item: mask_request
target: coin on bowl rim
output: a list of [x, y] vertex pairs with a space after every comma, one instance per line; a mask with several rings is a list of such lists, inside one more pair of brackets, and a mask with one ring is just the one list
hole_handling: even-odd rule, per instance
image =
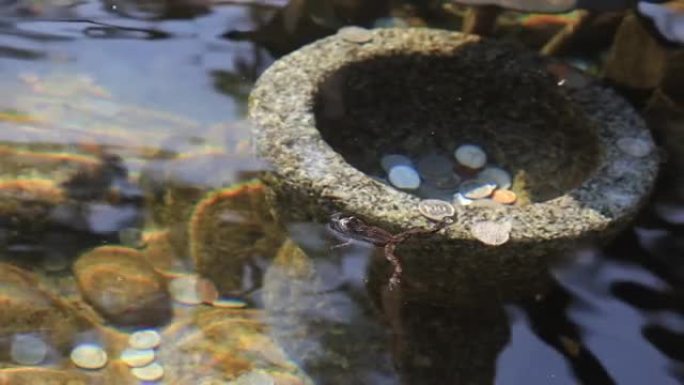
[[449, 217], [453, 217], [456, 212], [455, 207], [449, 202], [437, 199], [424, 199], [419, 202], [418, 209], [419, 213], [429, 219], [439, 221]]

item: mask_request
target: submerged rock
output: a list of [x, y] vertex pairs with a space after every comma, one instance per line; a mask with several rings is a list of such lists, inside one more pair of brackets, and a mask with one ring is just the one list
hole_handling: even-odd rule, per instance
[[13, 368], [11, 369], [0, 369], [0, 384], [23, 385], [33, 385], [40, 384], [61, 385], [84, 384], [103, 384], [103, 381], [94, 381], [86, 375], [75, 370], [61, 370], [42, 368]]
[[113, 233], [125, 227], [135, 225], [140, 219], [140, 207], [141, 193], [134, 184], [129, 181], [122, 159], [115, 155], [104, 154], [98, 158], [84, 155], [65, 153], [32, 151], [0, 146], [0, 215], [4, 225], [34, 234], [41, 231], [49, 224], [98, 234]]
[[164, 376], [166, 383], [230, 383], [254, 371], [266, 371], [272, 380], [271, 384], [294, 385], [307, 385], [313, 383], [288, 357], [280, 346], [274, 340], [268, 327], [263, 321], [263, 315], [260, 311], [250, 310], [218, 309], [199, 306], [189, 317], [176, 319], [163, 333], [164, 343], [158, 348], [158, 361], [164, 363]]
[[0, 172], [4, 177], [11, 178], [24, 178], [37, 175], [44, 177], [50, 176], [50, 178], [58, 183], [68, 180], [73, 175], [80, 170], [93, 169], [97, 167], [98, 163], [98, 159], [92, 156], [68, 153], [64, 152], [47, 152], [16, 148], [9, 146], [0, 146]]
[[171, 236], [169, 230], [153, 230], [144, 232], [142, 236], [143, 241], [146, 246], [143, 251], [145, 255], [147, 262], [151, 264], [154, 268], [160, 271], [170, 271], [179, 266], [180, 260], [171, 242], [170, 238]]
[[50, 222], [52, 211], [59, 205], [65, 202], [66, 198], [63, 190], [52, 181], [45, 179], [13, 179], [0, 181], [0, 220], [9, 226], [19, 228], [25, 231], [37, 231], [44, 228]]
[[80, 290], [84, 298], [101, 314], [114, 323], [124, 325], [158, 325], [166, 322], [171, 316], [170, 298], [164, 278], [149, 264], [145, 260], [144, 255], [135, 249], [113, 246], [104, 246], [92, 250], [81, 256], [74, 266], [74, 273]]
[[208, 191], [224, 188], [234, 183], [241, 178], [263, 168], [264, 164], [251, 158], [230, 156], [220, 151], [188, 154], [171, 159], [158, 159], [147, 164], [141, 175], [141, 183], [146, 194], [146, 202], [149, 207], [151, 226], [168, 229], [169, 234], [168, 239], [177, 255], [185, 258], [189, 256], [189, 231], [188, 224], [198, 203], [205, 197]]
[[243, 272], [252, 257], [259, 256], [271, 258], [282, 241], [282, 234], [275, 224], [266, 204], [264, 185], [253, 181], [216, 191], [211, 193], [198, 204], [193, 213], [189, 228], [191, 253], [198, 273], [214, 282], [219, 292], [225, 295], [243, 290]]
[[42, 288], [38, 280], [34, 275], [15, 266], [0, 262], [0, 302], [2, 306], [0, 313], [0, 360], [11, 360], [12, 337], [21, 334], [29, 334], [35, 338], [40, 338], [47, 346], [63, 352], [69, 349], [73, 340], [78, 333], [93, 328], [95, 323], [78, 309]]

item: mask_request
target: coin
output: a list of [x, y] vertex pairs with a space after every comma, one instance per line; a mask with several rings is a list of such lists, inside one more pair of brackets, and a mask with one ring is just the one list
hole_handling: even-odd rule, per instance
[[471, 169], [480, 169], [486, 164], [487, 160], [487, 156], [483, 149], [476, 145], [469, 144], [465, 144], [458, 147], [454, 152], [454, 156], [458, 162], [458, 163]]
[[517, 200], [517, 196], [514, 191], [503, 189], [498, 189], [500, 190], [495, 190], [492, 196], [492, 200], [499, 203], [504, 204], [513, 204]]
[[372, 32], [367, 29], [361, 27], [355, 26], [347, 26], [340, 28], [337, 32], [342, 39], [348, 42], [360, 44], [370, 42], [373, 38]]
[[107, 364], [108, 358], [107, 354], [100, 345], [92, 344], [81, 344], [72, 350], [70, 357], [73, 363], [80, 368], [89, 369], [99, 369], [103, 367]]
[[418, 209], [421, 214], [427, 218], [433, 220], [438, 221], [446, 218], [451, 217], [455, 214], [455, 208], [450, 202], [434, 199], [427, 199], [421, 201], [418, 205]]
[[637, 138], [624, 137], [617, 140], [617, 145], [620, 150], [627, 154], [638, 158], [647, 156], [653, 149], [651, 143], [643, 139]]
[[471, 235], [486, 245], [498, 246], [507, 242], [510, 238], [510, 232], [513, 225], [509, 222], [503, 222], [503, 223], [491, 221], [482, 221], [473, 224], [470, 229]]

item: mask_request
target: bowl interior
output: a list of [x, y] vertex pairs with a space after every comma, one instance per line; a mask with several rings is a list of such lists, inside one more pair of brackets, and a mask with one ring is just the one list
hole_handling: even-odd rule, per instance
[[564, 194], [584, 181], [595, 169], [599, 159], [599, 143], [595, 128], [567, 97], [554, 78], [543, 69], [536, 57], [521, 57], [519, 53], [483, 44], [463, 45], [452, 52], [439, 52], [432, 54], [395, 54], [391, 52], [345, 65], [327, 76], [320, 86], [314, 100], [316, 125], [324, 140], [351, 165], [370, 176], [384, 176], [380, 161], [384, 154], [403, 154], [414, 159], [430, 154], [444, 155], [452, 160], [455, 148], [462, 144], [476, 144], [486, 151], [489, 163], [505, 169], [513, 176], [515, 190], [529, 202], [542, 202]]

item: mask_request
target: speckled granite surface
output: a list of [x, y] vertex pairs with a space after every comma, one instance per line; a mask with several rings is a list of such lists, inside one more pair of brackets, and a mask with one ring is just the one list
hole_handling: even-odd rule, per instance
[[[337, 35], [313, 43], [277, 61], [262, 75], [250, 97], [250, 116], [255, 125], [256, 151], [273, 164], [274, 170], [263, 177], [272, 189], [271, 198], [283, 220], [325, 220], [332, 211], [347, 211], [362, 216], [370, 222], [395, 231], [429, 224], [416, 210], [420, 198], [369, 178], [382, 152], [390, 149], [411, 152], [417, 147], [452, 146], [464, 140], [479, 141], [499, 163], [527, 173], [532, 197], [530, 205], [487, 207], [458, 207], [454, 225], [435, 236], [403, 247], [408, 272], [429, 277], [448, 268], [450, 280], [487, 271], [483, 279], [500, 279], [524, 277], [512, 272], [539, 268], [535, 260], [576, 247], [583, 242], [603, 241], [610, 238], [634, 216], [650, 192], [657, 173], [659, 154], [644, 123], [630, 105], [610, 90], [592, 81], [576, 86], [562, 85], [547, 70], [549, 62], [528, 52], [499, 43], [457, 33], [426, 29], [380, 29], [371, 31], [372, 37], [367, 43], [352, 43]], [[511, 222], [510, 240], [501, 246], [487, 246], [476, 240], [469, 231], [474, 222], [485, 221]], [[641, 139], [654, 149], [647, 156], [636, 157], [621, 150], [616, 142], [625, 137]], [[426, 263], [412, 253], [432, 255]]]

